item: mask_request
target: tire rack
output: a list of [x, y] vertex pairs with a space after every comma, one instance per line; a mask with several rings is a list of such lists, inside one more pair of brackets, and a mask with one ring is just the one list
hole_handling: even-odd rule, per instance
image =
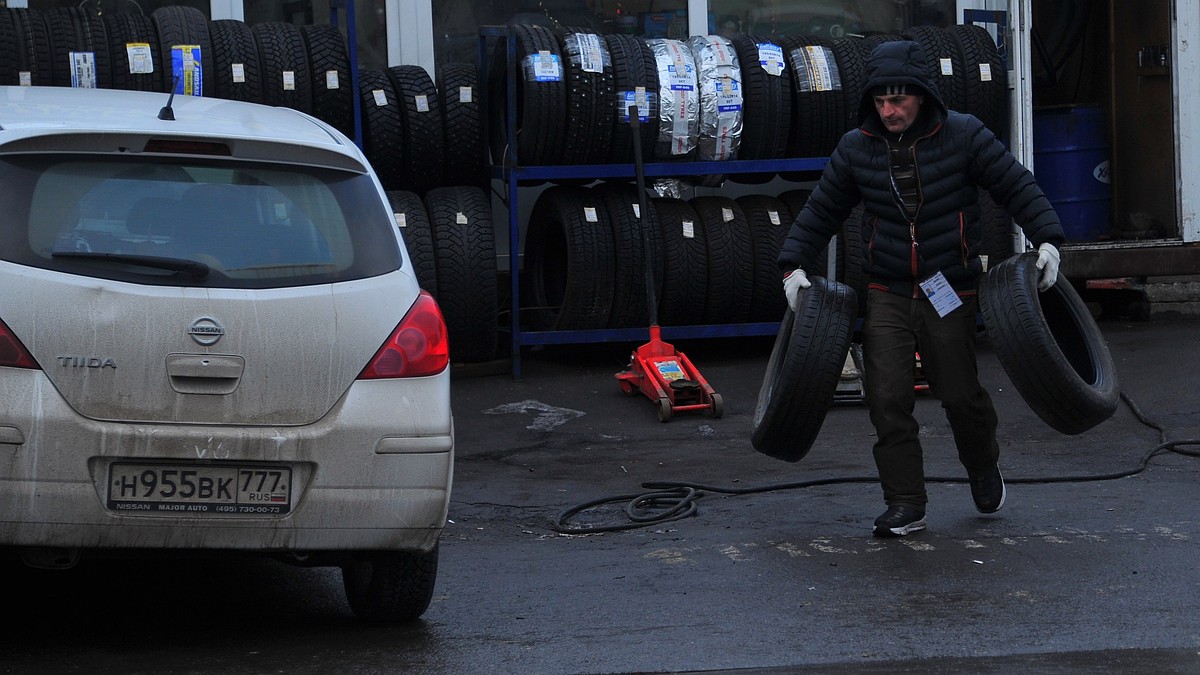
[[[572, 330], [525, 331], [520, 324], [520, 237], [519, 180], [635, 178], [635, 164], [562, 165], [522, 166], [519, 161], [518, 148], [511, 140], [516, 138], [516, 105], [517, 47], [506, 26], [481, 26], [479, 39], [481, 111], [484, 131], [489, 130], [488, 71], [488, 45], [495, 39], [505, 40], [506, 46], [507, 135], [509, 149], [504, 166], [489, 165], [489, 177], [505, 182], [507, 198], [511, 293], [510, 320], [512, 377], [521, 380], [521, 348], [525, 346], [599, 343], [604, 342], [643, 342], [648, 339], [649, 327]], [[645, 178], [719, 174], [821, 171], [828, 161], [828, 157], [767, 160], [733, 160], [645, 163], [644, 171]], [[779, 328], [779, 321], [766, 322], [673, 326], [660, 326], [663, 339], [715, 338], [775, 335]]]

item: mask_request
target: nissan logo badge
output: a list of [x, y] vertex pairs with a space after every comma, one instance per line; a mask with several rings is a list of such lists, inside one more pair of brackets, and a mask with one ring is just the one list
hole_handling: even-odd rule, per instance
[[215, 319], [208, 317], [202, 317], [195, 320], [188, 329], [187, 333], [191, 336], [194, 341], [203, 346], [210, 346], [218, 342], [225, 333], [224, 328]]

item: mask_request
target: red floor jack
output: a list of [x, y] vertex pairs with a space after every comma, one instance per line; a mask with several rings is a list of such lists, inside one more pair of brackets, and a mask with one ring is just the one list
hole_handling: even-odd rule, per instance
[[630, 106], [628, 111], [633, 139], [636, 182], [643, 228], [643, 245], [648, 254], [646, 272], [649, 315], [649, 342], [635, 349], [627, 369], [615, 375], [623, 392], [632, 396], [640, 392], [656, 403], [659, 422], [667, 422], [676, 412], [709, 412], [716, 419], [723, 414], [723, 401], [685, 355], [661, 339], [657, 318], [657, 304], [647, 228], [653, 226], [647, 200], [637, 106]]

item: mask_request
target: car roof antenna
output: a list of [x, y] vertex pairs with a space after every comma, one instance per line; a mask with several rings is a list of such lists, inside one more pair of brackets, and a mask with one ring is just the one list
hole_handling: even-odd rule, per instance
[[173, 78], [171, 92], [167, 103], [158, 113], [158, 119], [166, 121], [174, 121], [175, 119], [172, 106], [176, 85], [178, 81], [178, 77], [177, 76]]

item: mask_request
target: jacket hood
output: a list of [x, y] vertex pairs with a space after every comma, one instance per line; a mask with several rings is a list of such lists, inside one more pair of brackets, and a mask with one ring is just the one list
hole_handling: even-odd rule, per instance
[[930, 77], [931, 67], [925, 52], [919, 44], [913, 41], [898, 40], [879, 43], [872, 51], [867, 60], [865, 71], [865, 83], [858, 113], [858, 121], [860, 126], [866, 123], [873, 117], [878, 120], [871, 92], [877, 87], [892, 85], [913, 85], [923, 90], [927, 105], [931, 103], [940, 113], [939, 117], [945, 117], [947, 110], [935, 83]]

